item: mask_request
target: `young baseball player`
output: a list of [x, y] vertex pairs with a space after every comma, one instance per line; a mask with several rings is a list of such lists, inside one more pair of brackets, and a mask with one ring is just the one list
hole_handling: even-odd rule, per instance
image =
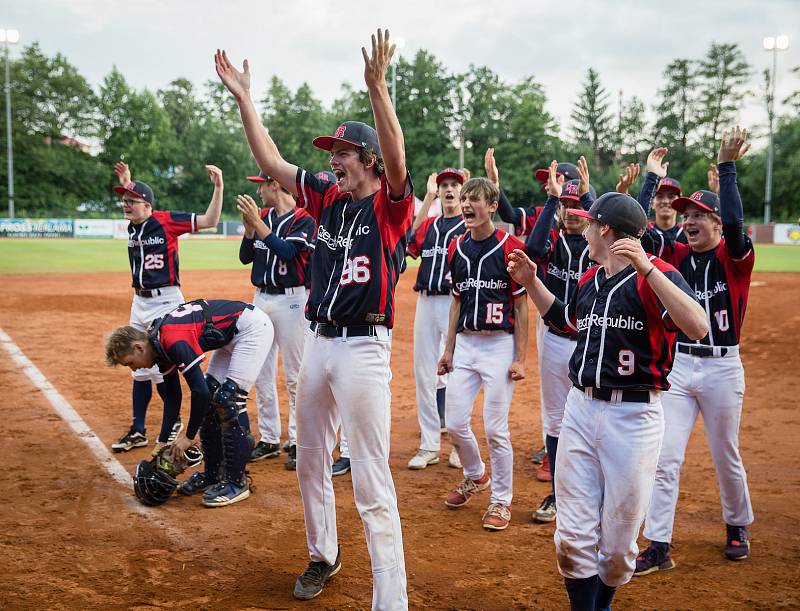
[[[490, 505], [481, 520], [486, 530], [505, 530], [510, 522], [513, 491], [513, 453], [508, 426], [508, 415], [515, 382], [525, 377], [524, 367], [527, 349], [528, 313], [524, 289], [511, 280], [506, 269], [508, 252], [524, 246], [519, 240], [494, 226], [492, 216], [497, 210], [499, 191], [494, 183], [485, 178], [474, 178], [466, 182], [461, 189], [461, 206], [467, 232], [448, 246], [448, 263], [452, 275], [453, 297], [450, 308], [447, 341], [437, 369], [440, 375], [451, 373], [446, 400], [446, 423], [448, 432], [463, 464], [464, 480], [446, 497], [445, 504], [452, 508], [463, 507], [478, 492], [491, 487]], [[471, 426], [473, 404], [482, 386], [484, 390], [483, 418], [491, 465], [491, 477], [481, 457], [479, 447]]]
[[[589, 258], [587, 240], [582, 236], [589, 219], [566, 213], [573, 208], [588, 209], [592, 200], [588, 188], [588, 167], [582, 156], [579, 161], [580, 179], [559, 183], [556, 160], [551, 163], [547, 186], [548, 200], [524, 246], [528, 255], [545, 270], [543, 282], [546, 288], [564, 302], [568, 303], [581, 276], [594, 262]], [[547, 450], [546, 454], [551, 482], [554, 478], [556, 452], [567, 395], [572, 385], [569, 376], [569, 362], [575, 348], [577, 336], [572, 332], [564, 332], [552, 325], [546, 325], [542, 337], [539, 362], [541, 397], [541, 414]], [[533, 514], [533, 521], [542, 523], [553, 522], [556, 517], [556, 499], [554, 487]]]
[[650, 152], [647, 158], [645, 179], [637, 199], [645, 211], [649, 211], [652, 205], [655, 215], [655, 221], [648, 222], [648, 229], [652, 229], [651, 236], [658, 242], [655, 251], [663, 254], [665, 246], [677, 242], [686, 243], [686, 237], [681, 226], [677, 221], [677, 213], [672, 206], [673, 202], [681, 196], [681, 186], [678, 181], [667, 176], [669, 162], [663, 161], [668, 152], [667, 147], [657, 147]]
[[251, 460], [255, 461], [278, 456], [280, 452], [281, 425], [276, 385], [278, 354], [280, 349], [289, 403], [288, 431], [289, 453], [286, 465], [291, 468], [296, 449], [295, 403], [297, 380], [302, 357], [304, 331], [308, 327], [303, 313], [307, 296], [305, 286], [307, 268], [315, 226], [314, 221], [305, 210], [296, 208], [294, 199], [278, 182], [261, 171], [258, 176], [247, 177], [250, 181], [258, 184], [257, 193], [265, 208], [261, 209], [249, 195], [237, 195], [237, 207], [242, 215], [245, 231], [240, 248], [239, 259], [244, 264], [252, 263], [251, 282], [257, 289], [252, 303], [269, 315], [275, 329], [275, 342], [255, 383], [258, 412], [258, 423], [261, 439], [252, 451]]
[[[179, 432], [173, 444], [177, 450], [186, 452], [199, 431], [204, 456], [205, 471], [196, 473], [177, 489], [187, 495], [203, 491], [203, 505], [210, 507], [226, 506], [248, 498], [250, 493], [245, 468], [251, 448], [246, 431], [239, 425], [239, 413], [246, 409], [247, 394], [272, 346], [274, 331], [269, 317], [251, 304], [224, 300], [196, 300], [181, 305], [153, 323], [147, 332], [131, 326], [120, 327], [111, 334], [106, 344], [106, 361], [111, 366], [121, 364], [132, 369], [158, 367], [167, 386], [179, 386], [178, 371], [183, 375], [191, 391], [191, 411], [187, 426]], [[213, 351], [204, 377], [200, 366], [207, 351]]]
[[578, 332], [578, 339], [570, 363], [570, 376], [573, 386], [567, 397], [556, 456], [555, 489], [558, 500], [555, 541], [559, 571], [563, 576], [572, 609], [608, 609], [616, 588], [629, 581], [635, 567], [637, 533], [649, 502], [663, 430], [660, 393], [668, 388], [667, 376], [672, 362], [671, 348], [676, 328], [695, 340], [707, 334], [707, 321], [689, 286], [674, 268], [644, 251], [637, 238], [645, 231], [647, 217], [634, 198], [618, 193], [608, 193], [596, 200], [588, 211], [572, 208], [568, 212], [590, 219], [585, 232], [590, 258], [598, 263], [584, 273], [567, 305], [551, 293], [536, 275], [536, 266], [521, 250], [510, 254], [509, 272], [527, 290], [545, 322], [564, 331]]
[[[433, 174], [428, 178], [427, 192], [421, 211], [414, 223], [414, 232], [408, 247], [408, 255], [421, 260], [414, 289], [418, 294], [414, 323], [414, 367], [418, 416], [421, 434], [419, 450], [407, 465], [409, 469], [418, 470], [439, 462], [441, 431], [446, 421], [444, 417], [446, 378], [442, 376], [437, 377], [437, 363], [447, 338], [452, 284], [452, 278], [448, 263], [448, 247], [451, 242], [464, 234], [466, 228], [461, 209], [460, 194], [465, 175], [455, 168], [446, 168], [437, 174]], [[443, 215], [435, 217], [425, 216], [429, 203], [438, 195]], [[454, 447], [449, 463], [457, 467], [461, 466]]]
[[709, 334], [698, 340], [681, 333], [677, 336], [677, 352], [670, 379], [670, 391], [664, 394], [665, 434], [659, 458], [655, 484], [644, 527], [644, 535], [651, 540], [649, 547], [637, 558], [636, 573], [642, 575], [675, 567], [669, 551], [678, 496], [680, 471], [688, 440], [698, 415], [702, 415], [709, 447], [716, 469], [727, 535], [724, 556], [730, 560], [746, 559], [750, 552], [750, 539], [747, 527], [754, 519], [745, 470], [739, 449], [739, 430], [745, 386], [744, 373], [739, 353], [739, 344], [755, 256], [752, 243], [743, 226], [743, 208], [737, 185], [735, 164], [749, 148], [746, 130], [737, 129], [724, 133], [718, 155], [720, 195], [705, 190], [672, 201], [673, 208], [683, 215], [683, 227], [689, 245], [675, 244], [673, 262], [695, 293], [706, 313]]
[[[119, 162], [114, 166], [121, 185], [112, 189], [121, 196], [124, 217], [128, 220], [128, 252], [134, 292], [129, 324], [142, 331], [147, 329], [152, 320], [167, 313], [184, 301], [180, 288], [178, 262], [178, 236], [216, 226], [220, 218], [224, 188], [222, 172], [217, 166], [207, 165], [206, 170], [215, 189], [206, 212], [200, 216], [193, 213], [153, 210], [155, 196], [150, 186], [141, 181], [133, 181], [127, 164]], [[128, 431], [111, 447], [117, 453], [148, 445], [145, 427], [145, 419], [148, 405], [152, 395], [152, 382], [156, 382], [156, 388], [164, 403], [164, 414], [154, 453], [178, 433], [181, 398], [180, 384], [169, 393], [157, 368], [133, 370], [132, 411], [132, 422]]]
[[335, 514], [335, 500], [331, 474], [331, 453], [340, 419], [348, 437], [354, 497], [365, 528], [372, 567], [374, 609], [407, 609], [408, 601], [401, 528], [395, 490], [388, 462], [390, 419], [390, 330], [394, 321], [394, 292], [413, 215], [413, 188], [407, 171], [402, 131], [391, 103], [385, 78], [393, 50], [388, 34], [379, 29], [372, 39], [371, 56], [363, 47], [364, 75], [377, 129], [352, 120], [340, 124], [333, 136], [316, 138], [313, 145], [330, 152], [330, 165], [338, 183], [328, 183], [284, 160], [260, 122], [249, 92], [249, 69], [246, 61], [243, 73], [234, 68], [223, 51], [215, 54], [217, 73], [237, 100], [250, 148], [261, 169], [285, 186], [296, 186], [298, 200], [319, 223], [312, 267], [313, 280], [305, 314], [311, 322], [306, 339], [297, 395], [297, 471], [303, 504], [310, 563], [295, 583], [294, 596], [300, 599], [314, 598], [341, 568]]

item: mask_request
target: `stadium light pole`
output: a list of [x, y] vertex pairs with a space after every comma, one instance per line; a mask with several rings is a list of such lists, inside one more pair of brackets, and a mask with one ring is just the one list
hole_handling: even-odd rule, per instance
[[396, 113], [397, 108], [396, 97], [397, 78], [396, 67], [400, 56], [400, 52], [405, 45], [405, 41], [403, 37], [399, 37], [394, 40], [394, 44], [396, 47], [397, 54], [392, 63], [392, 87], [391, 91], [392, 103]]
[[13, 168], [13, 150], [12, 127], [11, 102], [9, 44], [16, 44], [19, 40], [19, 31], [12, 29], [0, 29], [0, 42], [4, 42], [5, 60], [5, 94], [6, 116], [7, 150], [8, 176], [8, 214], [9, 218], [14, 218], [14, 191]]
[[763, 40], [763, 48], [767, 51], [771, 51], [773, 56], [771, 81], [767, 99], [767, 106], [769, 133], [766, 178], [764, 202], [764, 224], [769, 224], [771, 219], [772, 182], [773, 166], [773, 125], [774, 115], [777, 56], [778, 51], [788, 50], [789, 44], [788, 36], [784, 35], [766, 37]]

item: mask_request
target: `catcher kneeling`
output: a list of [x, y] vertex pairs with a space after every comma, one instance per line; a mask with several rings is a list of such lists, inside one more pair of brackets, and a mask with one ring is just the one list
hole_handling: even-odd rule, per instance
[[[177, 373], [182, 373], [191, 391], [191, 411], [187, 427], [181, 430], [174, 442], [162, 450], [150, 461], [143, 461], [138, 465], [134, 480], [134, 492], [145, 505], [159, 505], [165, 502], [176, 488], [181, 494], [190, 495], [203, 491], [203, 506], [222, 507], [246, 499], [251, 493], [245, 469], [253, 445], [246, 413], [246, 398], [273, 344], [274, 332], [272, 322], [265, 313], [251, 304], [225, 300], [195, 300], [180, 306], [162, 318], [155, 320], [147, 333], [126, 325], [113, 331], [106, 342], [106, 361], [109, 366], [120, 364], [133, 369], [158, 365], [166, 384], [179, 384]], [[204, 471], [195, 473], [182, 484], [175, 479], [191, 462], [194, 438], [199, 433], [205, 463]], [[212, 352], [205, 377], [199, 365], [208, 350]]]

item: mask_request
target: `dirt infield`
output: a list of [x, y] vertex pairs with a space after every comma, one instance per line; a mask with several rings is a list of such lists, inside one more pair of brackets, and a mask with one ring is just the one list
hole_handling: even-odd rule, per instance
[[[154, 607], [217, 609], [369, 609], [371, 581], [363, 530], [353, 504], [350, 475], [334, 479], [343, 567], [319, 599], [299, 605], [292, 597], [293, 580], [308, 562], [296, 473], [285, 471], [282, 458], [250, 465], [256, 489], [251, 499], [226, 509], [204, 510], [197, 498], [176, 498], [144, 517], [135, 511], [131, 493], [113, 481], [3, 351], [0, 370], [5, 416], [0, 422], [4, 501], [0, 507], [0, 608], [144, 609]], [[614, 609], [772, 609], [800, 607], [800, 530], [800, 463], [796, 381], [797, 347], [800, 336], [800, 276], [787, 274], [756, 274], [741, 349], [748, 381], [741, 438], [755, 512], [752, 559], [737, 564], [725, 560], [721, 553], [724, 531], [713, 468], [700, 425], [695, 431], [687, 452], [675, 530], [675, 571], [634, 579], [616, 598]], [[535, 481], [530, 452], [541, 440], [534, 340], [528, 358], [528, 378], [517, 386], [511, 414], [512, 440], [516, 454], [513, 525], [503, 533], [485, 533], [479, 525], [486, 498], [456, 512], [445, 509], [442, 497], [461, 475], [447, 466], [448, 442], [444, 440], [441, 463], [418, 473], [404, 467], [418, 445], [411, 346], [414, 300], [409, 273], [400, 280], [393, 352], [393, 419], [391, 459], [401, 512], [412, 609], [567, 609], [552, 543], [553, 525], [533, 525], [529, 516], [549, 487]], [[125, 369], [109, 370], [103, 365], [102, 338], [113, 326], [126, 323], [131, 302], [125, 273], [82, 276], [4, 276], [0, 281], [0, 325], [108, 445], [124, 431], [129, 418], [130, 377]], [[184, 296], [250, 299], [252, 295], [245, 272], [185, 273]], [[143, 449], [118, 456], [129, 470], [150, 452]], [[147, 422], [151, 440], [159, 427], [161, 409], [151, 409]], [[188, 396], [184, 396], [184, 417], [188, 412]]]

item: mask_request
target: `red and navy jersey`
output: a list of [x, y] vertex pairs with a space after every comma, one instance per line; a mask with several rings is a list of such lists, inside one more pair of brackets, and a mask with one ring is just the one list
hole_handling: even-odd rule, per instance
[[254, 240], [243, 237], [242, 248], [252, 261], [251, 281], [254, 286], [269, 288], [286, 288], [302, 286], [307, 282], [307, 270], [310, 254], [313, 249], [311, 245], [315, 230], [314, 220], [304, 209], [296, 208], [279, 217], [274, 208], [264, 208], [259, 215], [276, 238], [287, 241], [295, 247], [296, 254], [292, 260], [288, 261], [281, 260], [276, 252], [269, 247], [270, 237], [264, 242], [256, 236]]
[[694, 252], [688, 245], [677, 243], [673, 245], [673, 252], [669, 260], [680, 272], [693, 290], [699, 303], [704, 307], [709, 325], [709, 334], [697, 342], [692, 341], [681, 332], [676, 340], [681, 343], [717, 346], [733, 346], [739, 344], [748, 298], [750, 283], [755, 257], [751, 239], [745, 235], [745, 252], [741, 258], [735, 258], [726, 246], [724, 237], [717, 247], [705, 253]]
[[[159, 357], [157, 363], [162, 374], [167, 375], [178, 371], [184, 375], [205, 358], [205, 352], [214, 348], [205, 344], [202, 333], [206, 321], [201, 305], [194, 303], [184, 303], [163, 318], [158, 329], [154, 344]], [[236, 323], [245, 309], [253, 309], [252, 305], [237, 301], [221, 300], [207, 300], [214, 327], [222, 331], [229, 343], [237, 332]]]
[[525, 236], [531, 233], [541, 212], [542, 212], [543, 206], [517, 207], [516, 221], [513, 223], [516, 236]]
[[453, 281], [453, 295], [460, 300], [457, 333], [465, 330], [476, 331], [495, 331], [499, 330], [514, 333], [514, 300], [525, 293], [525, 289], [514, 282], [507, 271], [508, 255], [515, 249], [524, 249], [524, 245], [515, 237], [497, 228], [490, 237], [479, 241], [474, 240], [468, 232], [450, 243], [448, 250], [448, 259]]
[[394, 317], [394, 292], [404, 259], [407, 241], [406, 234], [411, 225], [414, 206], [413, 188], [409, 176], [404, 197], [398, 201], [392, 201], [385, 175], [380, 178], [380, 190], [356, 202], [349, 193], [340, 193], [338, 186], [302, 169], [298, 169], [296, 180], [298, 203], [306, 209], [317, 222], [317, 239], [312, 261], [312, 275], [311, 290], [306, 310], [308, 320], [346, 326], [363, 324], [392, 326]]
[[552, 231], [547, 245], [547, 257], [540, 262], [545, 267], [543, 281], [547, 289], [567, 304], [573, 294], [578, 282], [587, 269], [596, 264], [589, 258], [588, 243], [582, 235], [570, 234], [565, 231]]
[[129, 222], [128, 231], [128, 251], [132, 274], [132, 287], [142, 289], [153, 289], [168, 286], [179, 286], [178, 237], [183, 234], [197, 231], [196, 217], [194, 213], [163, 211], [154, 211], [151, 216], [138, 225]]
[[[667, 377], [672, 368], [673, 356], [672, 351], [677, 329], [647, 281], [630, 266], [610, 277], [606, 277], [604, 266], [593, 266], [583, 274], [569, 303], [565, 304], [557, 298], [543, 319], [563, 332], [577, 332], [577, 345], [569, 364], [571, 381], [578, 386], [615, 389], [646, 389], [667, 390], [669, 386]], [[694, 298], [694, 292], [675, 268], [662, 260], [651, 256], [650, 261], [684, 292]]]
[[685, 244], [687, 243], [687, 239], [683, 229], [682, 225], [678, 223], [668, 230], [664, 230], [658, 227], [654, 221], [649, 221], [647, 227], [656, 233], [662, 235], [662, 243], [666, 237], [666, 241], [673, 242], [677, 242]]
[[414, 290], [419, 291], [423, 290], [434, 295], [449, 295], [452, 288], [452, 279], [448, 262], [448, 248], [451, 242], [465, 233], [466, 229], [462, 215], [446, 218], [441, 216], [429, 218], [422, 222], [413, 236], [408, 246], [408, 254], [414, 258], [421, 258]]

